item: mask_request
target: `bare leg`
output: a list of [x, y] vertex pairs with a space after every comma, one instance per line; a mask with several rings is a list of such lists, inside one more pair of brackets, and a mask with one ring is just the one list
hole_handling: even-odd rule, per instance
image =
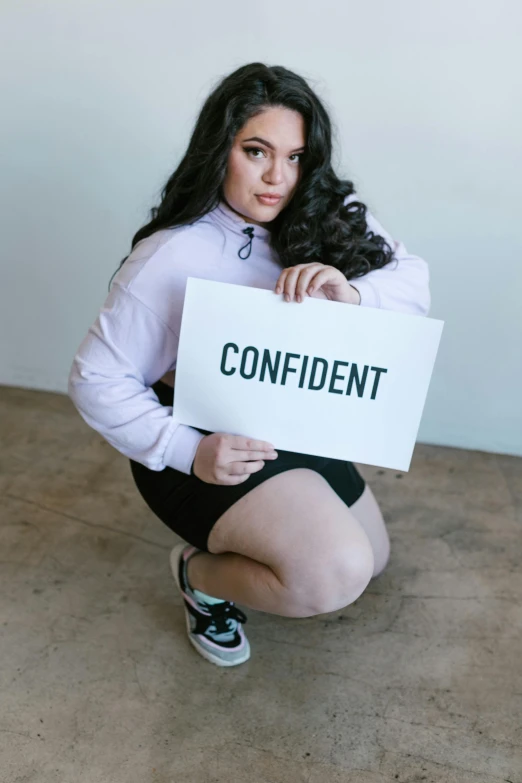
[[236, 553], [210, 554], [203, 551], [192, 556], [188, 562], [187, 573], [189, 584], [209, 595], [240, 603], [253, 609], [289, 617], [307, 617], [317, 614], [314, 608], [303, 606], [302, 601], [296, 601], [291, 592], [279, 580], [270, 567], [245, 556]]
[[365, 489], [359, 500], [350, 506], [350, 511], [357, 519], [367, 535], [373, 550], [374, 558], [374, 567], [373, 578], [382, 573], [388, 562], [390, 554], [390, 542], [384, 519], [380, 509], [372, 491], [367, 483]]
[[321, 475], [313, 471], [299, 468], [272, 477], [241, 498], [219, 518], [211, 531], [208, 543], [210, 553], [199, 553], [189, 560], [188, 577], [190, 585], [211, 595], [244, 604], [252, 608], [285, 616], [308, 616], [333, 611], [352, 603], [364, 591], [374, 572], [374, 560], [370, 541], [357, 519]]

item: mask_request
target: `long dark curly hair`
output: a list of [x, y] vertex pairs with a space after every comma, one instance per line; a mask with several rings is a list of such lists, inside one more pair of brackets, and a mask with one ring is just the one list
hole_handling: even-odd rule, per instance
[[[356, 192], [352, 181], [339, 179], [331, 166], [332, 134], [331, 122], [324, 106], [304, 78], [282, 66], [268, 66], [258, 61], [241, 67], [220, 81], [207, 98], [199, 115], [185, 155], [162, 189], [160, 205], [151, 209], [149, 222], [137, 231], [132, 240], [132, 249], [140, 241], [158, 230], [191, 224], [216, 207], [221, 199], [228, 158], [235, 137], [249, 119], [270, 107], [285, 107], [300, 113], [305, 123], [306, 149], [301, 161], [301, 176], [292, 199], [270, 224], [270, 243], [284, 268], [315, 261], [333, 266], [343, 272], [348, 280], [357, 278], [374, 269], [381, 268], [392, 260], [393, 250], [383, 237], [367, 230], [366, 219], [367, 207], [357, 199], [344, 206], [345, 197]], [[119, 269], [128, 257], [120, 262]]]

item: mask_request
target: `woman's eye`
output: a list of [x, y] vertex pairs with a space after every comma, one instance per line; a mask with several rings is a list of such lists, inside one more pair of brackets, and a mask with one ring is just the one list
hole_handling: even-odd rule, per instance
[[[244, 148], [247, 154], [255, 153], [256, 152], [260, 152], [264, 154], [264, 151], [259, 148]], [[296, 156], [299, 160], [303, 157], [303, 153], [296, 153], [290, 156], [292, 158], [296, 158]], [[252, 157], [256, 157], [258, 156], [254, 156]]]
[[255, 152], [262, 152], [264, 151], [258, 148], [245, 148], [245, 150], [247, 153], [248, 154]]

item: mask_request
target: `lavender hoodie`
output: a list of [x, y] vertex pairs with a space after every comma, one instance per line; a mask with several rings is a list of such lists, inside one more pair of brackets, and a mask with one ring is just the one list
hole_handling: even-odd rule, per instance
[[[269, 245], [270, 231], [264, 227], [247, 223], [221, 201], [216, 208], [191, 225], [158, 231], [138, 243], [114, 278], [110, 291], [96, 319], [77, 350], [68, 378], [68, 394], [84, 420], [121, 453], [155, 471], [162, 471], [167, 465], [189, 475], [199, 442], [205, 436], [194, 428], [180, 423], [173, 415], [173, 407], [161, 405], [151, 385], [175, 367], [187, 277], [195, 277], [273, 290], [283, 268]], [[350, 281], [361, 295], [360, 305], [425, 316], [430, 309], [429, 270], [424, 260], [407, 252], [402, 242], [394, 241], [368, 210], [367, 215], [368, 229], [385, 237], [394, 251], [394, 259], [384, 267]], [[345, 199], [345, 203], [358, 198], [355, 193]]]

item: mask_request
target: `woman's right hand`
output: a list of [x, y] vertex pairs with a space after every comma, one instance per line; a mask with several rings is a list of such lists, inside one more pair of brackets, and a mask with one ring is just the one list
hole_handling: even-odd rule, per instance
[[277, 453], [270, 443], [241, 436], [224, 433], [212, 433], [202, 438], [198, 446], [193, 464], [193, 472], [201, 480], [207, 483], [223, 485], [237, 485], [247, 480], [251, 474], [260, 470], [264, 467], [265, 461], [277, 458]]

